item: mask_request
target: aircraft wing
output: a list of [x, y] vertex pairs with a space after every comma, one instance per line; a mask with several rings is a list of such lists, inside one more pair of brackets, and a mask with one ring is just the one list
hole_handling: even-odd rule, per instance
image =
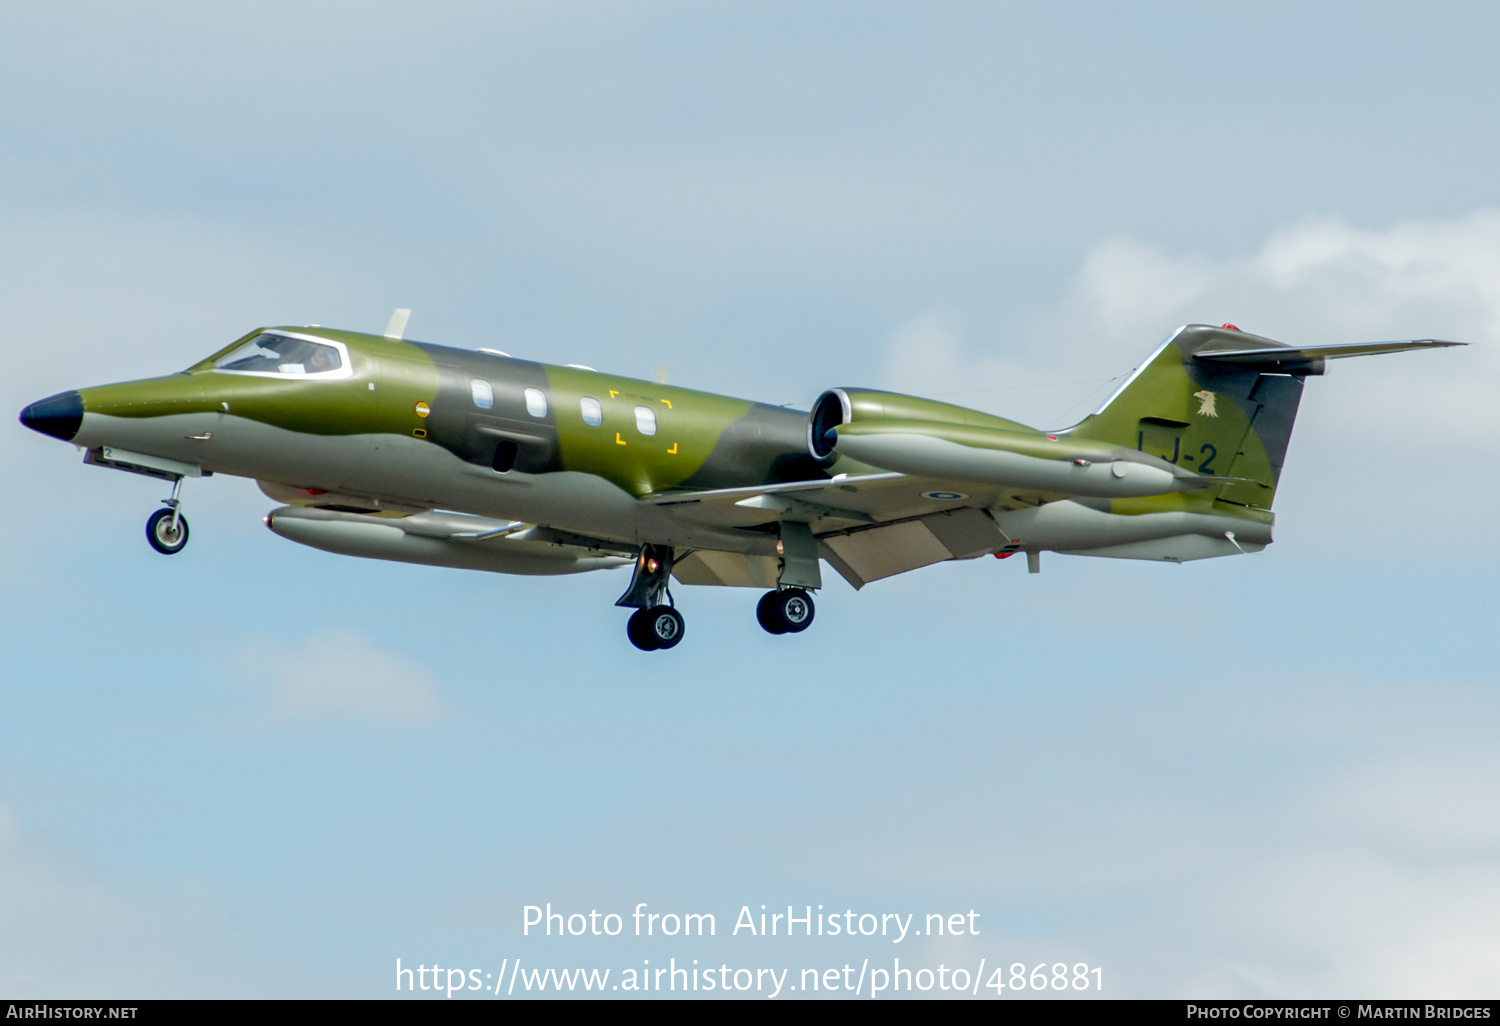
[[1006, 510], [1028, 508], [1069, 496], [1063, 494], [889, 472], [863, 475], [839, 475], [834, 478], [705, 491], [656, 493], [643, 500], [659, 507], [665, 514], [695, 523], [748, 529], [784, 520], [808, 523], [817, 534], [855, 529], [967, 507]]
[[[781, 521], [807, 523], [818, 540], [820, 557], [834, 567], [856, 590], [868, 582], [950, 559], [971, 558], [1007, 548], [1011, 542], [985, 510], [1031, 508], [1064, 497], [969, 483], [956, 487], [950, 482], [895, 473], [879, 473], [754, 487], [657, 494], [646, 499], [668, 515], [696, 523], [745, 529], [767, 528]], [[684, 583], [753, 587], [775, 587], [777, 570], [775, 558], [699, 549], [679, 562], [673, 573]]]

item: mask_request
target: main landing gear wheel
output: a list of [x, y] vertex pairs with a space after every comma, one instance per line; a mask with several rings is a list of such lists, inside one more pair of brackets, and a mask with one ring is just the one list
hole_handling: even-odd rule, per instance
[[758, 622], [770, 634], [798, 633], [808, 628], [814, 619], [815, 609], [811, 596], [801, 588], [768, 592], [759, 601], [756, 612]]
[[189, 535], [188, 521], [179, 512], [171, 508], [163, 508], [154, 512], [148, 519], [146, 526], [146, 534], [149, 544], [158, 552], [164, 554], [174, 554], [181, 551], [187, 543]]
[[683, 617], [671, 606], [659, 605], [646, 609], [639, 609], [632, 614], [627, 624], [627, 633], [633, 645], [644, 651], [672, 648], [680, 642], [685, 628]]

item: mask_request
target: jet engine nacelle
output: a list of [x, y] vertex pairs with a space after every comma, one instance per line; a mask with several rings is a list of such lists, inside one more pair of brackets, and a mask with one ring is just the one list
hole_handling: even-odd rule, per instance
[[877, 420], [917, 421], [936, 427], [970, 427], [1006, 430], [1035, 435], [1035, 431], [1019, 423], [950, 404], [897, 393], [857, 388], [835, 388], [824, 392], [815, 403], [809, 418], [809, 449], [812, 456], [824, 463], [832, 463], [837, 457], [834, 442], [827, 433], [844, 425]]
[[1142, 497], [1224, 484], [1225, 478], [1195, 475], [1154, 456], [1101, 442], [1046, 434], [1017, 423], [951, 405], [895, 393], [850, 389], [832, 389], [820, 396], [809, 417], [809, 449], [814, 458], [829, 464], [842, 456], [879, 469], [911, 475], [1025, 489], [1060, 495], [1112, 498]]

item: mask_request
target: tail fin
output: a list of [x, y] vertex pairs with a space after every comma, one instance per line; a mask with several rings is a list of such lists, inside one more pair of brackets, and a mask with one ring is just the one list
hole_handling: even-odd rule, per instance
[[1201, 475], [1231, 478], [1213, 497], [1223, 501], [1268, 510], [1272, 505], [1306, 376], [1323, 374], [1326, 359], [1457, 345], [1452, 342], [1425, 340], [1295, 348], [1230, 326], [1187, 325], [1166, 340], [1097, 412], [1060, 434], [1108, 442], [1146, 452]]

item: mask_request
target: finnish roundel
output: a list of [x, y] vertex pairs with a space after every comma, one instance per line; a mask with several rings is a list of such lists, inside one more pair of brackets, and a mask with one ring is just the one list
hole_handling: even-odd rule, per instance
[[922, 497], [936, 501], [952, 501], [961, 500], [969, 498], [968, 494], [951, 491], [938, 491], [929, 491], [922, 493]]

